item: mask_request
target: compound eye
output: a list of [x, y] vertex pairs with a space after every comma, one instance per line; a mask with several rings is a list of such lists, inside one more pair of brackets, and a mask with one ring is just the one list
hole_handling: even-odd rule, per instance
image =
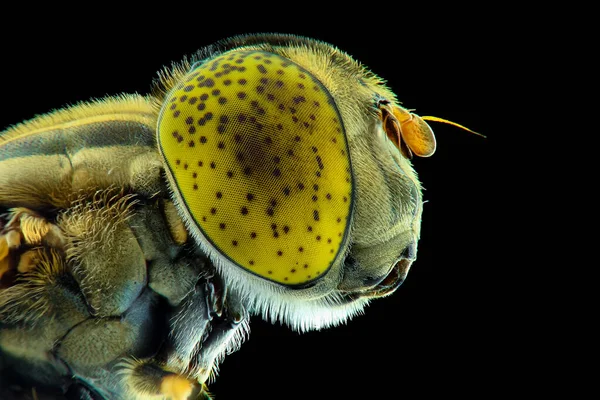
[[315, 76], [291, 60], [270, 52], [237, 49], [195, 65], [166, 98], [158, 120], [158, 141], [161, 154], [167, 166], [167, 174], [179, 204], [191, 219], [190, 224], [200, 240], [233, 263], [263, 278], [286, 285], [302, 285], [320, 278], [327, 272], [343, 249], [351, 217], [353, 197], [353, 175], [345, 131], [336, 103], [327, 89]]

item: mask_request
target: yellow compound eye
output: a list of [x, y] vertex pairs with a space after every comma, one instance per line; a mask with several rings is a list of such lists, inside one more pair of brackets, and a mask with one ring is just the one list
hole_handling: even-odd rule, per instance
[[328, 90], [309, 72], [288, 59], [273, 53], [254, 50], [233, 50], [193, 67], [180, 83], [167, 96], [158, 121], [158, 140], [160, 151], [167, 165], [167, 173], [179, 202], [193, 220], [201, 237], [230, 261], [263, 278], [286, 285], [301, 285], [322, 277], [335, 261], [345, 242], [352, 208], [353, 182], [349, 152], [343, 124], [334, 100]]

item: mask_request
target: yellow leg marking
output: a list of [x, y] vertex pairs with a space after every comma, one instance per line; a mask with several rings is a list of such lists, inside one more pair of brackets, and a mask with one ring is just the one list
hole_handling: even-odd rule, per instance
[[20, 247], [21, 243], [21, 234], [17, 231], [9, 231], [4, 235], [7, 244], [7, 248], [10, 249], [14, 249]]
[[[0, 254], [0, 280], [4, 274], [9, 270], [9, 261], [7, 257], [6, 256], [2, 257]], [[0, 238], [0, 245], [1, 247], [1, 242], [2, 238]]]
[[5, 229], [19, 230], [26, 244], [35, 245], [41, 244], [43, 241], [51, 247], [59, 247], [65, 244], [64, 237], [59, 229], [55, 225], [50, 223], [44, 218], [33, 211], [26, 208], [18, 207], [11, 210], [12, 215]]
[[194, 382], [183, 377], [179, 375], [169, 375], [164, 377], [161, 384], [161, 392], [166, 398], [170, 398], [172, 400], [186, 400], [191, 395], [193, 391], [195, 386]]
[[16, 270], [20, 273], [25, 273], [33, 270], [40, 261], [40, 255], [39, 251], [35, 250], [31, 250], [24, 253], [20, 256], [20, 259]]

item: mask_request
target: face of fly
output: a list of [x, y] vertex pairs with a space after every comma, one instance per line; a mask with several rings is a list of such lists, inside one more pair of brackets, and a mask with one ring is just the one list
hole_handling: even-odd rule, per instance
[[[157, 133], [157, 140], [174, 200], [197, 244], [207, 253], [229, 287], [248, 299], [250, 309], [269, 320], [283, 322], [299, 330], [315, 329], [340, 323], [360, 312], [370, 299], [388, 295], [400, 286], [416, 256], [422, 209], [421, 187], [405, 150], [425, 148], [403, 140], [398, 131], [408, 123], [401, 118], [411, 114], [397, 104], [395, 96], [377, 76], [343, 52], [325, 43], [293, 36], [260, 35], [239, 37], [220, 43], [218, 48], [193, 64], [174, 70], [164, 84]], [[418, 141], [434, 137], [425, 133]]]

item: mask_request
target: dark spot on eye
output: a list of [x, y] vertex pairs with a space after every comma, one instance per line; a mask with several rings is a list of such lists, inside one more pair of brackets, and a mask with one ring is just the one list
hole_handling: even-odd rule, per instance
[[282, 124], [278, 124], [277, 127], [278, 130], [282, 130], [283, 128]]
[[216, 210], [217, 212], [216, 208], [212, 207], [214, 208], [211, 208], [210, 212], [212, 213], [210, 214], [214, 214], [212, 215], [216, 214]]
[[306, 269], [308, 269], [308, 264], [304, 264], [303, 268], [304, 267]]
[[280, 157], [276, 156], [273, 158], [274, 163], [276, 163], [276, 164], [280, 162]]
[[330, 200], [331, 200], [331, 196], [332, 197], [330, 193], [327, 193], [326, 196], [327, 199]]
[[227, 176], [228, 178], [232, 178], [233, 176], [233, 171], [229, 170], [228, 172], [227, 170]]
[[338, 222], [336, 223], [340, 223], [341, 222], [341, 218], [338, 217], [336, 221]]
[[315, 153], [319, 150], [314, 146], [312, 146], [311, 148], [314, 153]]
[[247, 82], [247, 80], [242, 78], [243, 79], [239, 79], [238, 82], [241, 85], [245, 85]]
[[201, 136], [200, 138], [200, 142], [203, 144], [205, 144], [207, 142], [207, 138], [205, 136]]
[[197, 107], [198, 110], [201, 111], [205, 109], [206, 105], [204, 103], [200, 103]]
[[253, 239], [255, 239], [257, 236], [256, 232], [251, 232], [250, 237]]
[[345, 202], [347, 202], [347, 198], [345, 195], [343, 198], [344, 203]]
[[291, 157], [295, 155], [294, 154], [293, 150], [289, 149], [291, 150], [288, 150], [287, 155]]
[[312, 226], [308, 226], [307, 229], [309, 232], [312, 232], [313, 229]]
[[220, 97], [218, 101], [220, 105], [221, 104], [222, 105], [226, 103], [227, 101], [228, 100], [224, 97]]
[[239, 114], [238, 117], [238, 122], [243, 123], [246, 121], [246, 115], [244, 114]]
[[330, 239], [329, 237], [327, 240], [327, 243], [331, 243], [332, 241], [331, 237]]
[[180, 111], [178, 110], [174, 112], [173, 116], [176, 118], [180, 115]]
[[198, 185], [196, 184], [193, 185], [193, 190], [198, 190]]
[[204, 101], [208, 99], [209, 97], [209, 95], [205, 93], [203, 94], [199, 97], [200, 99], [200, 100]]
[[257, 86], [256, 89], [257, 93], [261, 94], [262, 93], [264, 92], [265, 88], [264, 86]]
[[223, 81], [223, 84], [226, 86], [228, 86], [232, 83], [231, 80], [227, 79]]
[[288, 196], [290, 194], [290, 190], [289, 187], [285, 187], [283, 190], [284, 195]]
[[319, 107], [320, 105], [321, 104], [317, 101], [314, 101], [313, 104], [315, 107]]
[[188, 97], [187, 95], [184, 95], [180, 97], [180, 102], [184, 102], [186, 101]]
[[282, 256], [283, 254], [284, 253], [280, 250], [278, 250], [277, 253], [278, 256]]
[[[234, 141], [238, 143], [241, 142], [241, 135], [239, 134], [235, 134], [234, 137]], [[238, 160], [242, 161], [243, 160], [243, 156], [241, 160], [240, 159], [238, 156]], [[238, 153], [239, 156], [242, 153]]]
[[289, 228], [288, 226], [284, 226], [283, 229], [284, 233], [288, 234], [287, 233], [289, 232]]
[[274, 231], [273, 234], [274, 237], [277, 238], [278, 238], [279, 235], [277, 231]]
[[252, 265], [254, 265], [254, 261], [253, 260], [249, 260], [249, 264]]
[[265, 139], [265, 143], [268, 144], [272, 144], [272, 140], [271, 137], [267, 136]]
[[297, 84], [298, 88], [303, 89], [306, 87], [301, 83], [299, 83]]
[[188, 144], [189, 147], [193, 147], [195, 146], [195, 142], [192, 140], [190, 140]]
[[269, 270], [267, 271], [270, 276], [273, 272], [274, 271]]
[[278, 88], [280, 88], [284, 86], [284, 85], [283, 81], [279, 80], [277, 80], [275, 84]]
[[213, 169], [217, 168], [216, 167], [216, 165], [214, 161], [212, 163], [211, 161], [210, 167]]
[[222, 193], [220, 192], [216, 192], [216, 197], [217, 199], [221, 199], [222, 197]]
[[314, 174], [318, 177], [321, 177], [321, 173], [322, 172], [318, 171]]
[[198, 166], [201, 167], [203, 166], [203, 162], [202, 161], [198, 161]]
[[211, 93], [213, 94], [211, 95], [217, 96], [221, 93], [219, 89], [214, 89]]
[[270, 101], [274, 101], [275, 97], [273, 94], [267, 94], [267, 99]]
[[271, 224], [271, 229], [274, 230], [276, 230], [277, 229], [277, 225], [274, 223]]
[[319, 188], [318, 184], [314, 184], [313, 187], [314, 190], [317, 191], [319, 190]]
[[197, 131], [196, 130], [195, 126], [190, 126], [188, 130], [188, 133], [193, 134]]
[[232, 243], [233, 246], [237, 246], [238, 244], [239, 243], [235, 240], [233, 240]]
[[305, 97], [303, 96], [298, 96], [293, 98], [293, 102], [296, 104], [298, 104], [306, 101]]
[[263, 78], [260, 79], [260, 81], [261, 83], [266, 85], [268, 83], [268, 79], [263, 77]]
[[312, 201], [315, 202], [318, 200], [318, 197], [315, 195], [312, 196]]
[[294, 136], [296, 137], [294, 138], [296, 142], [299, 142], [301, 140], [300, 136], [296, 135], [298, 136]]
[[[324, 168], [324, 166], [322, 162], [322, 160], [320, 156], [316, 156], [316, 158], [319, 168], [322, 169]], [[347, 183], [349, 181], [348, 178], [346, 179]]]
[[291, 107], [289, 108], [290, 112], [290, 113], [295, 114], [297, 111], [295, 108]]
[[245, 92], [238, 92], [237, 95], [238, 98], [242, 100], [246, 98], [246, 96], [247, 96]]
[[188, 165], [186, 162], [184, 165], [184, 169], [187, 170], [188, 169]]
[[277, 203], [275, 199], [271, 199], [270, 203], [272, 207], [274, 207], [278, 204]]
[[207, 120], [205, 121], [210, 121], [213, 117], [213, 113], [209, 112], [207, 112], [204, 117]]
[[309, 118], [314, 121], [315, 119], [316, 121], [316, 118], [314, 114], [311, 114]]
[[280, 69], [278, 71], [277, 69], [277, 74], [281, 75], [284, 74], [284, 71]]
[[211, 78], [206, 79], [203, 83], [205, 85], [203, 86], [209, 87], [209, 88], [214, 86], [215, 83], [213, 79]]
[[330, 253], [334, 253], [334, 250], [332, 249], [330, 249]]
[[318, 210], [313, 210], [313, 217], [315, 221], [319, 221], [319, 214]]
[[298, 187], [299, 190], [303, 190], [304, 189], [304, 185], [302, 183], [298, 183], [297, 187]]
[[248, 211], [247, 206], [246, 208], [245, 206], [241, 208], [241, 214], [243, 215], [247, 215], [248, 213]]
[[193, 85], [189, 85], [187, 86], [183, 89], [185, 92], [189, 92], [193, 90], [194, 88], [194, 86]]
[[252, 174], [252, 169], [249, 167], [245, 167], [243, 173], [244, 171], [244, 174], [249, 176], [250, 175]]
[[286, 110], [285, 109], [285, 106], [283, 104], [279, 104], [278, 109], [282, 111]]
[[203, 220], [205, 223], [206, 219], [206, 216], [203, 216], [202, 218], [202, 222]]
[[319, 241], [321, 240], [321, 236], [319, 234], [317, 237], [316, 235], [316, 240]]
[[254, 195], [250, 193], [248, 193], [246, 197], [248, 201], [252, 201], [254, 199]]
[[192, 175], [192, 176], [194, 179], [197, 178], [197, 174], [195, 171]]
[[274, 215], [274, 211], [273, 208], [268, 208], [266, 212], [268, 214], [266, 215], [272, 216]]
[[303, 252], [304, 248], [303, 250], [303, 247], [299, 247], [298, 250], [299, 252]]

